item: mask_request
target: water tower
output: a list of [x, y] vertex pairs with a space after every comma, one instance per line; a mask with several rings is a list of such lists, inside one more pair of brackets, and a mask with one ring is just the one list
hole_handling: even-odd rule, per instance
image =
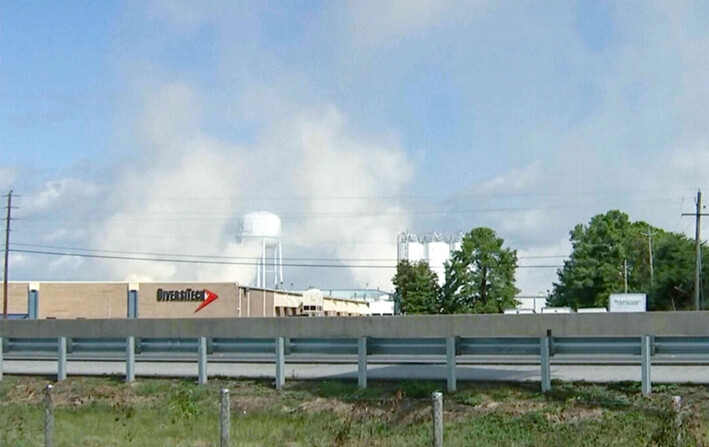
[[282, 224], [280, 218], [275, 214], [263, 210], [246, 214], [241, 219], [238, 239], [243, 244], [249, 244], [260, 248], [260, 255], [257, 270], [256, 278], [253, 285], [260, 288], [274, 287], [279, 288], [283, 281], [282, 250], [281, 242], [282, 230]]

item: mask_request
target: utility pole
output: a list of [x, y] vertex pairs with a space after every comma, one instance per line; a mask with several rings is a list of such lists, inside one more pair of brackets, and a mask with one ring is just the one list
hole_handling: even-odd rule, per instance
[[695, 309], [700, 311], [701, 283], [701, 272], [702, 268], [701, 257], [701, 216], [707, 216], [709, 214], [701, 212], [703, 208], [701, 201], [702, 197], [701, 190], [698, 189], [696, 201], [696, 213], [683, 213], [682, 216], [695, 216], [696, 219], [695, 240]]
[[650, 278], [650, 286], [652, 287], [654, 283], [654, 273], [653, 258], [652, 241], [652, 237], [657, 233], [648, 228], [647, 233], [641, 233], [641, 235], [648, 237], [648, 254], [649, 258]]
[[13, 192], [11, 189], [7, 196], [7, 203], [6, 226], [5, 238], [4, 257], [4, 270], [3, 293], [3, 319], [7, 319], [8, 309], [8, 271], [9, 249], [9, 243], [10, 227], [12, 203], [12, 196]]
[[624, 290], [627, 295], [628, 292], [628, 272], [627, 259], [625, 259], [624, 262]]

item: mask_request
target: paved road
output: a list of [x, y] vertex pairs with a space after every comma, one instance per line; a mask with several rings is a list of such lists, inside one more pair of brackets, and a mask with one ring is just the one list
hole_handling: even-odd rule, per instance
[[[567, 381], [583, 381], [603, 383], [640, 380], [640, 365], [574, 365], [558, 364], [552, 366], [552, 378]], [[540, 381], [540, 369], [538, 365], [458, 365], [457, 376], [459, 380], [500, 381]], [[430, 364], [369, 364], [368, 377], [372, 380], [403, 380], [407, 379], [430, 380], [445, 380], [445, 366]], [[356, 380], [356, 364], [286, 364], [286, 379], [347, 379]], [[694, 383], [709, 384], [709, 367], [694, 365], [671, 366], [665, 365], [654, 365], [652, 369], [651, 379], [653, 383]], [[263, 363], [209, 363], [208, 374], [212, 376], [251, 378], [274, 378], [275, 365]], [[198, 375], [196, 362], [136, 362], [136, 376], [190, 377]], [[123, 362], [69, 361], [67, 367], [68, 375], [123, 375], [126, 369]], [[5, 374], [56, 375], [56, 362], [50, 361], [5, 360], [3, 367]]]
[[[552, 365], [640, 365], [640, 357], [636, 355], [573, 355], [565, 354], [552, 357], [551, 361]], [[458, 365], [539, 365], [539, 357], [534, 355], [512, 355], [462, 356], [458, 355], [456, 359]], [[389, 365], [400, 364], [439, 364], [444, 362], [444, 356], [436, 355], [369, 355], [367, 362], [372, 365], [381, 364]], [[286, 357], [287, 363], [298, 364], [353, 364], [357, 362], [357, 355], [307, 354], [291, 354]], [[273, 364], [274, 354], [260, 354], [213, 354], [208, 356], [209, 363], [264, 363]], [[653, 365], [705, 365], [709, 367], [709, 354], [686, 354], [681, 356], [671, 355], [657, 355], [652, 358]], [[197, 353], [143, 353], [135, 355], [138, 362], [172, 362], [176, 361], [197, 362]], [[105, 353], [89, 352], [68, 353], [68, 359], [78, 361], [122, 361], [126, 355], [121, 352]], [[57, 360], [56, 352], [31, 352], [23, 353], [11, 352], [3, 354], [6, 360]]]

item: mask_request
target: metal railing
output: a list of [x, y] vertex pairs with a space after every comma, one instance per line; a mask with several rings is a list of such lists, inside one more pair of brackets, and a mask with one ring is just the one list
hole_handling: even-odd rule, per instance
[[[520, 356], [538, 360], [541, 371], [542, 392], [551, 390], [550, 359], [557, 355], [623, 355], [640, 357], [643, 394], [649, 394], [651, 390], [650, 370], [652, 357], [656, 354], [681, 355], [709, 354], [709, 336], [669, 336], [655, 337], [648, 335], [637, 337], [556, 337], [548, 335], [540, 337], [457, 337], [435, 338], [389, 338], [369, 337], [347, 338], [215, 338], [207, 337], [185, 338], [140, 338], [136, 337], [118, 338], [22, 338], [8, 337], [2, 338], [2, 352], [6, 354], [43, 354], [57, 360], [58, 380], [66, 378], [67, 354], [74, 353], [113, 354], [120, 353], [126, 364], [126, 379], [131, 382], [134, 378], [136, 354], [153, 353], [183, 360], [197, 356], [200, 383], [206, 383], [208, 355], [233, 354], [261, 354], [269, 356], [276, 365], [276, 386], [280, 388], [285, 382], [285, 364], [288, 358], [300, 354], [315, 354], [326, 358], [330, 356], [351, 356], [351, 363], [358, 363], [358, 382], [361, 387], [366, 387], [367, 363], [371, 356], [384, 356], [392, 361], [404, 356], [436, 361], [446, 365], [448, 391], [454, 391], [457, 387], [456, 366], [462, 356]], [[0, 379], [2, 361], [0, 355]], [[240, 362], [249, 362], [247, 357]]]

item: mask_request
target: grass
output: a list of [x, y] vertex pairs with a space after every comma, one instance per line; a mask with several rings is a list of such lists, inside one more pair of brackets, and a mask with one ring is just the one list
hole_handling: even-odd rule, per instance
[[[441, 382], [372, 382], [367, 390], [359, 390], [353, 382], [330, 381], [290, 382], [284, 390], [276, 391], [267, 381], [212, 381], [206, 386], [197, 386], [189, 380], [145, 379], [130, 385], [108, 378], [73, 378], [55, 385], [55, 446], [64, 446], [217, 446], [219, 433], [219, 388], [226, 387], [231, 390], [231, 437], [233, 446], [393, 446], [410, 447], [430, 445], [430, 393], [444, 388]], [[555, 382], [552, 393], [540, 394], [537, 384], [462, 383], [458, 393], [444, 393], [445, 446], [709, 446], [709, 394], [705, 387], [676, 385], [656, 386], [651, 397], [641, 397], [637, 383], [603, 385]], [[6, 376], [0, 384], [0, 445], [16, 447], [43, 445], [43, 389], [47, 381], [41, 378]], [[668, 405], [672, 395], [683, 395], [683, 425], [679, 433], [673, 424], [675, 415]]]

